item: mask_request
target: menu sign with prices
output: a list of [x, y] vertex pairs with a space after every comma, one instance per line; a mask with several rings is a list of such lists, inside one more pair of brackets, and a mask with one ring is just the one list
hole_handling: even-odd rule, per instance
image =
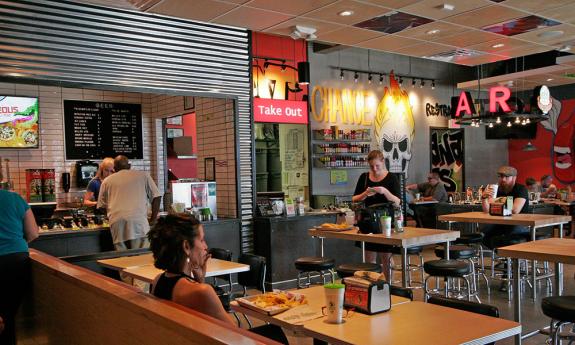
[[141, 104], [116, 103], [87, 101], [64, 100], [66, 151], [66, 159], [100, 159], [106, 157], [114, 157], [121, 154], [131, 159], [143, 159], [142, 121]]

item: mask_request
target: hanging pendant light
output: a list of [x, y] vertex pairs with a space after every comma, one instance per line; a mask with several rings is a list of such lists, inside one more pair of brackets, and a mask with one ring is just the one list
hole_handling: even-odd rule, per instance
[[537, 150], [537, 148], [530, 142], [528, 142], [522, 149], [522, 151], [528, 152]]

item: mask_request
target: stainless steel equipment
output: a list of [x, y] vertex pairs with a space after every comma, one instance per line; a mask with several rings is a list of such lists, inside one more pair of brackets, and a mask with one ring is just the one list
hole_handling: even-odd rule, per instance
[[171, 185], [172, 189], [172, 197], [173, 203], [181, 203], [185, 204], [185, 208], [194, 210], [199, 213], [205, 208], [209, 208], [213, 219], [217, 219], [217, 209], [216, 186], [216, 182], [183, 182], [173, 181]]

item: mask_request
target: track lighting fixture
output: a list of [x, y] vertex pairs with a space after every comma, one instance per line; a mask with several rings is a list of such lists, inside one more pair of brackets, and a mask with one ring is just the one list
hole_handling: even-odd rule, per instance
[[434, 90], [435, 88], [435, 80], [432, 80], [431, 85], [431, 89]]
[[354, 77], [354, 82], [357, 83], [359, 79], [359, 75], [358, 72], [355, 72]]
[[371, 84], [372, 82], [372, 78], [373, 80], [372, 74], [369, 74], [368, 77], [368, 84]]
[[403, 78], [401, 77], [399, 77], [399, 84], [401, 88], [403, 85]]
[[414, 77], [412, 80], [412, 85], [411, 85], [413, 89], [415, 87], [416, 83], [416, 81]]
[[340, 79], [343, 80], [344, 80], [344, 71], [342, 70], [340, 70]]
[[420, 82], [420, 88], [423, 88], [425, 85], [425, 83], [424, 79], [421, 79]]
[[384, 80], [383, 74], [380, 74], [379, 77], [379, 84], [381, 85], [383, 84], [383, 80]]
[[[384, 77], [387, 73], [380, 72], [376, 72], [364, 70], [358, 70], [340, 67], [336, 67], [339, 69], [339, 76], [340, 80], [345, 80], [345, 72], [353, 72], [353, 79], [355, 83], [358, 83], [361, 75], [367, 75], [366, 81], [370, 85], [374, 83], [374, 77], [378, 77], [376, 76], [379, 75], [379, 85], [383, 85], [384, 81]], [[400, 87], [403, 87], [404, 79], [405, 77], [408, 81], [410, 77], [413, 89], [417, 83], [417, 79], [420, 82], [419, 87], [421, 88], [425, 87], [427, 81], [433, 90], [435, 87], [435, 80], [431, 79], [408, 76], [395, 75], [396, 80], [397, 80]]]

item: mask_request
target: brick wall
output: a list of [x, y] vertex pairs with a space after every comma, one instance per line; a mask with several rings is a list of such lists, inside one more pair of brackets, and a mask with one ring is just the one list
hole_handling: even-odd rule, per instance
[[[183, 97], [152, 94], [68, 88], [24, 84], [0, 83], [0, 95], [27, 96], [39, 97], [40, 125], [40, 149], [0, 149], [0, 157], [10, 159], [10, 169], [15, 191], [26, 197], [26, 183], [25, 170], [34, 168], [55, 169], [57, 202], [62, 206], [73, 203], [83, 197], [84, 189], [76, 186], [75, 160], [65, 160], [65, 153], [63, 100], [78, 100], [133, 103], [142, 104], [143, 147], [143, 160], [131, 160], [133, 169], [149, 171], [163, 194], [165, 190], [164, 179], [164, 155], [162, 125], [161, 118], [188, 113], [183, 108]], [[199, 176], [204, 177], [204, 157], [215, 157], [220, 163], [225, 161], [225, 166], [216, 166], [216, 180], [218, 184], [218, 213], [220, 217], [236, 217], [235, 159], [234, 108], [232, 100], [196, 98], [196, 110], [198, 118], [198, 146]], [[61, 176], [63, 172], [71, 172], [71, 188], [69, 193], [64, 193], [61, 184]]]

